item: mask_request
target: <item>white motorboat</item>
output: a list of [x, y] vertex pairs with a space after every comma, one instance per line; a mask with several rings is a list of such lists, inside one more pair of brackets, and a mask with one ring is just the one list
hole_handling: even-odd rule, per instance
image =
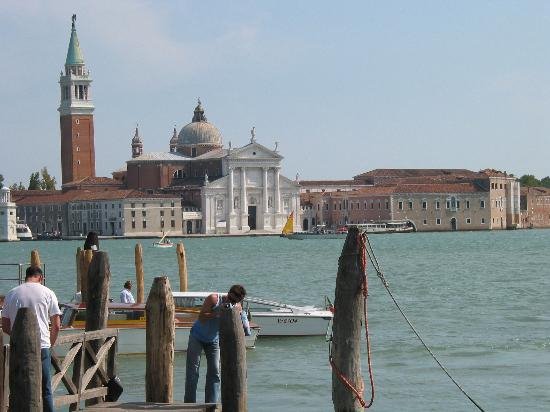
[[[107, 328], [116, 328], [118, 332], [118, 354], [146, 354], [146, 335], [145, 304], [134, 304], [110, 303]], [[85, 304], [71, 303], [61, 305], [62, 313], [60, 335], [64, 335], [84, 331], [85, 325], [86, 309]], [[190, 330], [197, 316], [192, 313], [177, 313], [175, 321], [175, 351], [186, 351]], [[251, 324], [251, 336], [245, 336], [245, 347], [253, 348], [260, 329], [258, 325]], [[62, 356], [68, 351], [69, 347], [57, 346], [54, 349], [57, 355]]]
[[25, 222], [21, 221], [17, 221], [16, 225], [16, 229], [17, 237], [20, 240], [32, 240], [33, 236], [31, 231], [29, 227]]
[[[333, 317], [333, 313], [331, 311], [313, 307], [305, 307], [290, 305], [263, 299], [247, 296], [244, 301], [243, 306], [249, 315], [250, 320], [260, 326], [262, 336], [302, 336], [325, 335]], [[173, 293], [176, 310], [187, 312], [199, 311], [206, 297], [213, 292], [174, 292]]]

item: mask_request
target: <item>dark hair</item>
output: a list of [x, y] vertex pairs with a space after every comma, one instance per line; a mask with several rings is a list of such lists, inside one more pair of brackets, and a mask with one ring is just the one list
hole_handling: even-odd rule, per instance
[[130, 280], [126, 281], [124, 284], [124, 288], [129, 289], [131, 288], [132, 284]]
[[233, 299], [230, 298], [231, 302], [232, 301], [236, 299], [236, 302], [233, 303], [236, 303], [241, 302], [245, 297], [246, 296], [246, 292], [245, 288], [241, 285], [232, 285], [228, 293], [228, 298], [230, 295], [235, 298]]
[[92, 250], [92, 245], [95, 245], [97, 250], [99, 250], [99, 241], [98, 236], [96, 232], [90, 231], [88, 234], [84, 244], [84, 250]]
[[25, 280], [26, 280], [31, 277], [36, 276], [43, 276], [43, 273], [40, 267], [36, 266], [29, 266], [26, 270]]

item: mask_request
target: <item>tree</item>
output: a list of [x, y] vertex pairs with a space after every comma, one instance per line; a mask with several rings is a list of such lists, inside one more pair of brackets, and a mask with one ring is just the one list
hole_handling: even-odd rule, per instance
[[32, 172], [29, 181], [28, 190], [40, 190], [41, 188], [40, 176], [39, 172], [34, 172], [33, 174]]
[[2, 174], [0, 174], [0, 188], [4, 187], [3, 186], [4, 178]]
[[532, 187], [541, 186], [541, 182], [533, 175], [524, 175], [520, 177], [520, 185], [523, 186], [528, 187]]
[[47, 167], [43, 167], [41, 171], [41, 174], [42, 178], [40, 182], [40, 188], [43, 190], [55, 190], [56, 183], [56, 179], [48, 173]]
[[548, 188], [550, 188], [550, 176], [547, 176], [540, 180], [542, 186]]
[[19, 182], [19, 184], [17, 183], [15, 183], [10, 186], [10, 190], [14, 191], [19, 190], [26, 190], [25, 186], [21, 183], [23, 182]]

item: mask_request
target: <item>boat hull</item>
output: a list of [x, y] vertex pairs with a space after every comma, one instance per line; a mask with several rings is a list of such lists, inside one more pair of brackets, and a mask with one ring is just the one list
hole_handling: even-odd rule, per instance
[[[118, 344], [117, 353], [127, 355], [146, 354], [146, 327], [132, 327], [130, 328], [117, 328], [118, 334]], [[175, 327], [175, 344], [174, 348], [176, 352], [181, 352], [186, 351], [189, 339], [190, 327]], [[245, 345], [247, 349], [254, 348], [259, 329], [251, 329], [251, 336], [245, 336]], [[84, 332], [85, 329], [75, 328], [60, 329], [60, 336]], [[70, 348], [69, 345], [61, 345], [53, 347], [55, 352], [59, 356], [64, 356]]]
[[286, 238], [296, 240], [311, 240], [332, 239], [345, 239], [348, 233], [316, 233], [300, 232], [296, 232], [285, 236]]
[[261, 336], [313, 336], [326, 335], [332, 319], [332, 315], [329, 311], [324, 314], [315, 315], [279, 313], [265, 313], [257, 312], [250, 316], [254, 322], [261, 326]]

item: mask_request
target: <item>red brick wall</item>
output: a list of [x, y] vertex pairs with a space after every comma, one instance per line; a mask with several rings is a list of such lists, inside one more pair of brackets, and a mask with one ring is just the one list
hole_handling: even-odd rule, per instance
[[94, 136], [93, 115], [66, 115], [60, 117], [61, 143], [62, 184], [63, 184], [89, 177], [95, 177], [95, 159]]

